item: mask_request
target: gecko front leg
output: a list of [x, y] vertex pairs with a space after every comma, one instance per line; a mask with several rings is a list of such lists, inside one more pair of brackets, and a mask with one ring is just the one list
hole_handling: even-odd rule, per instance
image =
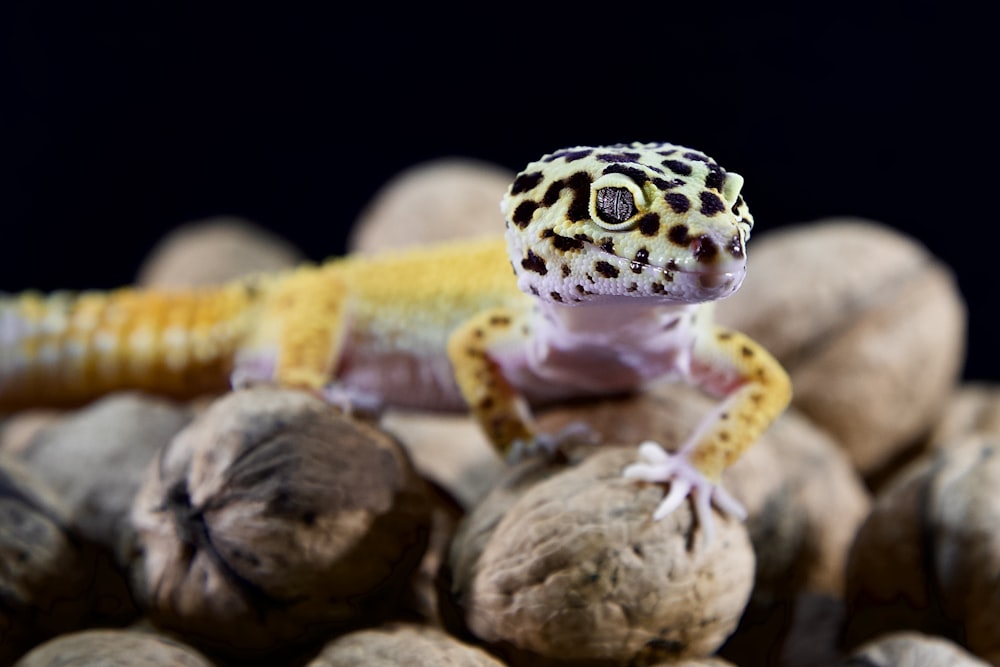
[[724, 396], [723, 400], [701, 423], [686, 443], [675, 454], [667, 453], [658, 443], [646, 442], [640, 446], [640, 461], [624, 469], [624, 476], [650, 482], [670, 484], [667, 495], [654, 513], [654, 519], [660, 519], [673, 511], [690, 495], [694, 503], [696, 516], [708, 540], [712, 534], [710, 505], [714, 503], [724, 513], [745, 519], [745, 509], [720, 486], [721, 473], [749, 448], [787, 406], [791, 398], [791, 382], [783, 368], [764, 348], [743, 334], [714, 325], [706, 335], [698, 338], [692, 355], [691, 376], [694, 383], [711, 393]]

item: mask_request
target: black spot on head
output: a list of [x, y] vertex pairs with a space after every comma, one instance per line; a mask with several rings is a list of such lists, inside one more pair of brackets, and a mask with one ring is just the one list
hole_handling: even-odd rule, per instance
[[577, 239], [564, 236], [552, 232], [551, 234], [553, 247], [564, 252], [578, 250], [583, 248], [584, 244], [582, 240]]
[[543, 178], [543, 174], [540, 172], [523, 173], [519, 174], [515, 179], [512, 185], [511, 194], [520, 194], [534, 189]]
[[641, 157], [639, 153], [625, 152], [620, 152], [616, 153], [607, 153], [599, 154], [595, 156], [596, 159], [604, 162], [637, 162]]
[[589, 204], [591, 180], [590, 176], [585, 172], [577, 172], [568, 178], [568, 185], [573, 192], [573, 198], [567, 212], [568, 218], [572, 221], [579, 221], [589, 219], [590, 215], [589, 210]]
[[686, 247], [690, 243], [691, 239], [688, 233], [688, 227], [683, 224], [676, 224], [669, 229], [667, 236], [670, 241], [680, 246]]
[[708, 189], [715, 189], [718, 193], [722, 191], [726, 178], [726, 173], [722, 168], [715, 164], [709, 164], [709, 171], [705, 179], [705, 187]]
[[569, 276], [571, 272], [571, 270], [568, 265], [562, 263], [561, 267], [561, 271], [562, 275], [564, 278]]
[[656, 152], [660, 155], [665, 157], [673, 155], [677, 153], [677, 148], [671, 148], [669, 149], [662, 149]]
[[707, 191], [702, 191], [699, 195], [701, 202], [701, 213], [708, 217], [716, 215], [725, 211], [726, 209], [724, 202], [717, 194]]
[[630, 267], [633, 272], [637, 274], [641, 273], [644, 266], [648, 264], [649, 253], [646, 248], [640, 248], [636, 253], [634, 260], [630, 263]]
[[690, 201], [684, 194], [678, 193], [668, 193], [664, 195], [664, 199], [671, 208], [674, 213], [681, 214], [687, 212], [690, 208]]
[[638, 222], [638, 230], [645, 236], [654, 236], [658, 233], [660, 226], [660, 222], [659, 215], [653, 211], [643, 216]]
[[547, 268], [544, 260], [533, 253], [533, 251], [529, 249], [526, 257], [522, 260], [521, 265], [524, 269], [538, 273], [545, 276], [547, 272]]
[[614, 244], [613, 239], [609, 238], [603, 238], [599, 243], [599, 247], [604, 251], [610, 254], [615, 254], [615, 248]]
[[525, 200], [518, 205], [512, 214], [511, 221], [522, 229], [530, 223], [535, 210], [539, 207], [539, 203], [529, 200]]
[[684, 157], [690, 160], [706, 162], [709, 162], [710, 160], [707, 156], [699, 152], [692, 151], [684, 152]]
[[542, 204], [546, 206], [551, 206], [557, 202], [561, 193], [564, 184], [562, 180], [557, 180], [549, 185], [544, 194], [542, 200]]
[[665, 293], [665, 288], [661, 283], [657, 282], [653, 282], [651, 286], [652, 291], [655, 293], [661, 294]]
[[649, 179], [646, 173], [640, 169], [631, 166], [620, 164], [611, 164], [603, 170], [602, 174], [616, 173], [623, 174], [627, 176], [637, 184], [641, 186]]
[[676, 178], [668, 180], [661, 178], [656, 178], [651, 181], [659, 190], [664, 191], [683, 185], [684, 185], [684, 181]]
[[567, 150], [557, 151], [546, 158], [544, 161], [551, 162], [560, 158], [564, 158], [566, 162], [570, 162], [585, 158], [590, 155], [593, 151], [590, 147], [585, 149]]
[[661, 163], [671, 171], [682, 176], [689, 176], [692, 172], [691, 166], [685, 162], [678, 160], [665, 160]]
[[550, 296], [554, 301], [561, 302], [563, 301], [562, 295], [558, 292], [552, 291], [551, 293], [550, 291]]
[[633, 283], [630, 283], [627, 289], [628, 292], [634, 292], [638, 290], [638, 286], [636, 282], [631, 282]]
[[596, 271], [606, 278], [613, 279], [618, 277], [619, 271], [614, 265], [602, 260], [597, 262], [596, 262], [594, 267]]
[[719, 249], [716, 243], [708, 235], [703, 235], [697, 239], [697, 244], [693, 254], [696, 260], [700, 262], [708, 262], [712, 260], [718, 255]]

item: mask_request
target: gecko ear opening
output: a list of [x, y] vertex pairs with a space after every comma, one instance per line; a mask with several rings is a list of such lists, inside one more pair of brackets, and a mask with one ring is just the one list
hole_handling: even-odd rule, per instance
[[609, 173], [592, 182], [589, 212], [592, 220], [601, 227], [609, 231], [620, 231], [629, 229], [635, 225], [641, 212], [646, 209], [647, 203], [641, 188], [628, 176], [618, 173]]

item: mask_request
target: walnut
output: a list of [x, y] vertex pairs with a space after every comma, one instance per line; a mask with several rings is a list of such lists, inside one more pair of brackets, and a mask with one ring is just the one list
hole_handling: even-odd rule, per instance
[[846, 667], [861, 665], [873, 667], [936, 667], [942, 665], [953, 667], [987, 667], [988, 663], [974, 657], [957, 645], [946, 639], [913, 632], [900, 632], [881, 637], [868, 643], [854, 651], [848, 660], [842, 663]]
[[1000, 435], [1000, 386], [984, 382], [975, 382], [962, 385], [956, 390], [947, 403], [940, 419], [935, 425], [927, 439], [926, 446], [931, 449], [940, 449], [962, 441], [968, 436], [979, 434], [993, 434]]
[[884, 632], [906, 629], [944, 635], [960, 642], [977, 655], [993, 663], [1000, 664], [1000, 638], [996, 631], [995, 614], [1000, 613], [1000, 582], [995, 574], [1000, 570], [1000, 502], [995, 491], [1000, 485], [1000, 435], [981, 435], [920, 458], [890, 481], [877, 497], [872, 512], [859, 531], [849, 558], [847, 573], [847, 619], [845, 638], [850, 647]]
[[220, 217], [192, 222], [174, 229], [160, 240], [143, 262], [135, 284], [145, 287], [178, 288], [218, 284], [252, 273], [278, 271], [292, 267], [303, 261], [305, 255], [287, 241], [248, 221], [232, 217]]
[[776, 356], [791, 374], [794, 390], [793, 404], [834, 436], [863, 475], [877, 473], [928, 430], [940, 413], [962, 370], [965, 352], [966, 310], [951, 271], [915, 241], [898, 232], [872, 222], [856, 220], [829, 220], [764, 233], [750, 242], [750, 269], [744, 285], [733, 297], [717, 304], [718, 321], [750, 335]]
[[43, 428], [22, 449], [19, 458], [32, 468], [60, 497], [70, 509], [70, 521], [84, 536], [113, 550], [117, 550], [135, 496], [147, 467], [157, 453], [191, 418], [190, 412], [175, 403], [131, 392], [120, 392], [102, 398], [75, 412], [68, 412], [62, 419]]
[[416, 165], [400, 173], [384, 185], [361, 213], [352, 230], [347, 246], [351, 251], [365, 253], [465, 237], [503, 234], [504, 219], [499, 207], [500, 202], [514, 176], [513, 172], [487, 162], [460, 158], [444, 158]]
[[306, 392], [261, 388], [231, 393], [217, 401], [177, 436], [150, 467], [133, 509], [135, 591], [155, 624], [181, 633], [194, 643], [242, 656], [318, 639], [361, 622], [372, 622], [393, 608], [405, 590], [426, 546], [429, 518], [423, 486], [396, 440], [370, 425], [345, 416]]
[[135, 612], [123, 580], [108, 569], [108, 561], [93, 544], [75, 534], [69, 524], [69, 511], [46, 484], [20, 463], [7, 457], [0, 457], [0, 590], [0, 664], [5, 664], [36, 642], [59, 633], [75, 630], [92, 624], [121, 622], [129, 619]]
[[445, 618], [458, 619], [472, 634], [522, 661], [534, 656], [563, 661], [601, 660], [619, 663], [637, 659], [702, 657], [711, 654], [735, 628], [752, 588], [754, 559], [745, 529], [738, 521], [717, 519], [713, 541], [706, 544], [693, 529], [694, 516], [688, 504], [656, 523], [651, 515], [662, 498], [662, 488], [625, 479], [621, 470], [635, 458], [635, 447], [608, 447], [598, 449], [578, 464], [564, 467], [531, 460], [513, 468], [503, 482], [463, 521], [453, 543], [450, 559], [451, 602]]
[[212, 667], [212, 663], [195, 649], [174, 639], [150, 633], [113, 629], [85, 631], [61, 636], [38, 646], [19, 660], [14, 667], [114, 667], [122, 665], [141, 665], [151, 667]]
[[344, 635], [328, 643], [322, 650], [306, 667], [354, 667], [358, 665], [369, 667], [394, 667], [405, 664], [411, 667], [436, 667], [443, 664], [452, 667], [502, 667], [502, 663], [481, 649], [464, 643], [440, 630], [434, 628], [407, 624], [398, 624], [383, 627], [358, 631]]

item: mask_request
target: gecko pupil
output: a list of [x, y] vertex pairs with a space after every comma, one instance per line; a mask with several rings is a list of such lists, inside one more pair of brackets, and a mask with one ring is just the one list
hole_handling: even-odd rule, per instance
[[625, 187], [606, 187], [598, 190], [596, 194], [596, 211], [602, 220], [610, 224], [619, 224], [628, 220], [637, 213], [632, 193]]

